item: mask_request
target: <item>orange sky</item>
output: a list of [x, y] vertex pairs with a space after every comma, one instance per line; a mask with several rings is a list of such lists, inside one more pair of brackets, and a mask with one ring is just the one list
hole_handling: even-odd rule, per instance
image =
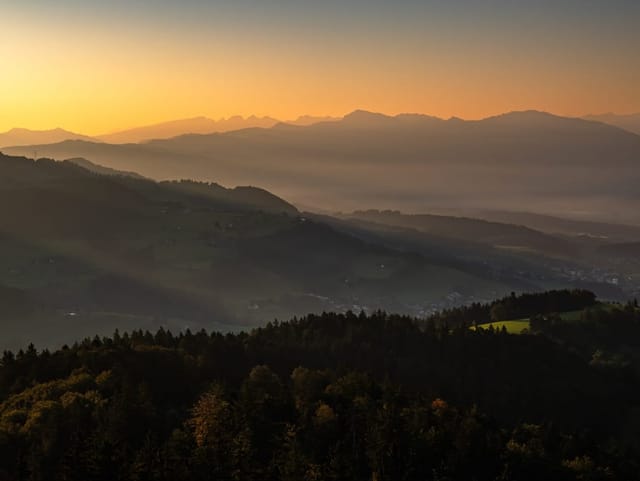
[[618, 10], [575, 18], [578, 10], [552, 12], [515, 9], [506, 12], [453, 10], [440, 2], [400, 1], [400, 12], [385, 11], [382, 4], [365, 18], [358, 14], [359, 1], [347, 2], [349, 10], [338, 2], [328, 1], [334, 7], [312, 12], [275, 0], [270, 8], [255, 12], [258, 4], [240, 0], [241, 7], [212, 10], [202, 2], [191, 0], [191, 11], [166, 2], [151, 15], [117, 0], [112, 10], [81, 9], [79, 1], [69, 0], [61, 2], [33, 1], [39, 7], [30, 9], [0, 0], [5, 20], [0, 36], [0, 132], [17, 126], [38, 129], [61, 127], [91, 135], [167, 120], [204, 115], [214, 118], [251, 114], [290, 119], [302, 114], [339, 116], [358, 108], [390, 113], [419, 112], [444, 117], [479, 118], [511, 110], [536, 109], [572, 116], [613, 111], [620, 113], [640, 112], [640, 62], [637, 55], [640, 36], [631, 26], [639, 9], [630, 2], [612, 2]]

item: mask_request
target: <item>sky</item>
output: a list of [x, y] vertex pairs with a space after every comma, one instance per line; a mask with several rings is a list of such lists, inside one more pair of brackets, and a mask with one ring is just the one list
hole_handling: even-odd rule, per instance
[[302, 115], [343, 115], [358, 108], [387, 113], [416, 112], [444, 117], [481, 118], [513, 110], [538, 109], [569, 116], [609, 112], [625, 113], [640, 112], [640, 0], [314, 0], [179, 0], [115, 0], [96, 2], [89, 0], [0, 0], [0, 132], [15, 127], [42, 129], [58, 127], [92, 135], [174, 119], [204, 116], [219, 118], [234, 115], [267, 115], [286, 120]]

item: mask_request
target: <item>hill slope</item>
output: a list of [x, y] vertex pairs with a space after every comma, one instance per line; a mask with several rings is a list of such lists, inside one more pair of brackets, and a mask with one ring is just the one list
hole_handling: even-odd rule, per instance
[[103, 175], [120, 176], [135, 177], [133, 178], [143, 179], [144, 177], [134, 172], [123, 171], [112, 169], [93, 163], [86, 159], [82, 158], [73, 158], [71, 159], [65, 159], [65, 163], [66, 162], [72, 163], [92, 172]]
[[408, 215], [395, 211], [383, 211], [369, 210], [367, 211], [358, 211], [342, 216], [347, 219], [356, 219], [388, 225], [415, 229], [419, 231], [442, 237], [473, 242], [479, 242], [500, 248], [509, 249], [519, 249], [551, 256], [571, 257], [576, 255], [575, 248], [566, 240], [543, 233], [524, 226], [487, 221], [469, 218], [433, 215]]
[[[24, 344], [27, 334], [47, 343], [68, 338], [69, 333], [110, 332], [116, 327], [152, 327], [161, 324], [177, 328], [207, 326], [231, 331], [239, 326], [315, 311], [380, 308], [418, 314], [441, 302], [461, 302], [465, 297], [487, 299], [524, 286], [515, 278], [491, 274], [459, 260], [445, 258], [435, 261], [423, 255], [404, 252], [350, 234], [318, 221], [301, 217], [292, 205], [262, 189], [251, 187], [224, 188], [218, 185], [185, 181], [160, 183], [131, 177], [95, 174], [72, 163], [0, 156], [0, 286], [21, 291], [35, 311], [14, 316], [4, 323], [4, 346]], [[456, 299], [446, 300], [451, 292], [458, 292]]]

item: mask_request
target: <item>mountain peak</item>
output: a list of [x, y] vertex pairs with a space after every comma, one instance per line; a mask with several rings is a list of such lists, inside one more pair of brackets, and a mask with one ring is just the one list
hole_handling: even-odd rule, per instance
[[522, 120], [543, 119], [562, 118], [548, 112], [536, 110], [531, 109], [531, 110], [512, 111], [497, 115], [486, 118], [485, 120], [500, 119], [517, 119]]
[[311, 125], [316, 123], [325, 122], [333, 122], [338, 121], [343, 119], [341, 117], [325, 116], [301, 115], [297, 119], [286, 122], [295, 125]]
[[393, 116], [383, 114], [364, 110], [356, 110], [345, 116], [343, 120], [352, 124], [365, 125], [386, 125], [390, 124], [399, 125], [420, 125], [443, 122], [443, 120], [437, 117], [418, 113], [403, 113]]
[[613, 122], [598, 121], [592, 118], [569, 117], [561, 116], [544, 111], [530, 110], [524, 111], [513, 111], [485, 119], [481, 121], [489, 124], [519, 127], [534, 127], [551, 128], [555, 129], [560, 128], [577, 128], [582, 129], [613, 128], [616, 130], [628, 130], [634, 133], [633, 126], [621, 125], [617, 125]]
[[393, 117], [380, 113], [376, 113], [364, 110], [358, 109], [346, 115], [343, 120], [350, 123], [366, 123], [386, 121], [393, 120]]
[[61, 128], [57, 128], [46, 130], [34, 130], [23, 128], [14, 128], [4, 133], [0, 133], [0, 147], [6, 147], [22, 145], [27, 145], [48, 144], [60, 142], [67, 140], [84, 140], [93, 141], [93, 138], [65, 130]]
[[521, 126], [555, 127], [581, 124], [585, 122], [583, 119], [569, 117], [559, 116], [548, 112], [535, 110], [525, 110], [521, 111], [513, 111], [486, 118], [479, 121], [488, 125]]

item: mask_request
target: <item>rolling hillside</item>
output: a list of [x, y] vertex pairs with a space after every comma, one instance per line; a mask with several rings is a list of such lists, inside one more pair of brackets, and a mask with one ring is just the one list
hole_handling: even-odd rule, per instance
[[470, 218], [432, 215], [408, 215], [395, 211], [383, 211], [369, 210], [367, 211], [358, 211], [342, 216], [347, 219], [355, 219], [388, 225], [409, 228], [437, 236], [471, 242], [477, 242], [508, 250], [523, 250], [548, 256], [567, 257], [576, 257], [575, 247], [568, 240], [543, 233], [521, 225], [507, 224]]
[[[464, 297], [487, 299], [522, 287], [522, 282], [506, 274], [499, 276], [480, 271], [473, 264], [451, 257], [436, 260], [421, 254], [398, 250], [333, 227], [321, 221], [301, 216], [293, 206], [264, 190], [252, 186], [227, 189], [218, 185], [187, 181], [158, 183], [133, 177], [95, 174], [73, 163], [0, 156], [0, 287], [28, 300], [31, 310], [23, 313], [20, 304], [5, 322], [4, 345], [19, 345], [27, 339], [44, 343], [63, 341], [68, 333], [112, 332], [115, 327], [204, 326], [228, 330], [313, 311], [334, 310], [386, 309], [418, 314], [442, 303], [461, 302]], [[458, 297], [447, 298], [454, 291]]]
[[564, 218], [527, 212], [496, 210], [468, 209], [464, 210], [446, 209], [435, 210], [439, 215], [456, 216], [465, 216], [506, 224], [523, 225], [545, 233], [573, 237], [581, 237], [598, 239], [604, 241], [616, 242], [640, 240], [640, 225], [621, 224], [606, 222], [596, 222]]

